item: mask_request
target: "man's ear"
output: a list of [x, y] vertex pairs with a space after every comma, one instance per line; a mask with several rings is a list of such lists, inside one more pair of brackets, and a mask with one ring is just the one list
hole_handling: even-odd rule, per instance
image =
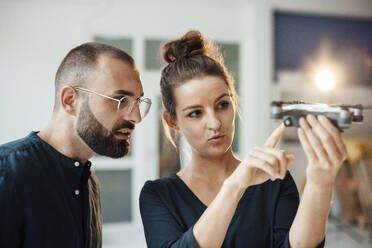
[[178, 131], [180, 129], [177, 126], [176, 122], [173, 120], [169, 113], [170, 112], [163, 112], [163, 118], [167, 125], [171, 128]]
[[73, 87], [69, 86], [65, 86], [61, 89], [60, 94], [60, 104], [63, 109], [68, 113], [72, 115], [76, 115], [78, 106], [78, 102], [79, 96], [77, 92]]

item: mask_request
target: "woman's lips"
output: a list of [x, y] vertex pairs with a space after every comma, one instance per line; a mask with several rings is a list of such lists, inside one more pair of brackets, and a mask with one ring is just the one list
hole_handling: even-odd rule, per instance
[[212, 138], [208, 139], [208, 141], [214, 143], [218, 143], [220, 142], [224, 139], [225, 135], [218, 135], [214, 136]]

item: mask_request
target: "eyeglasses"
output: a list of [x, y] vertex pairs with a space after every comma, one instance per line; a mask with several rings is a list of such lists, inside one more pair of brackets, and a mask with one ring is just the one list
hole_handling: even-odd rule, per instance
[[124, 111], [127, 113], [131, 113], [135, 104], [139, 107], [141, 119], [143, 119], [148, 113], [150, 109], [152, 103], [151, 99], [142, 97], [136, 99], [132, 99], [132, 98], [128, 96], [124, 96], [119, 99], [116, 99], [112, 97], [101, 94], [91, 90], [79, 87], [73, 87], [76, 89], [84, 92], [91, 93], [101, 96], [108, 99], [113, 100], [117, 102], [117, 112]]

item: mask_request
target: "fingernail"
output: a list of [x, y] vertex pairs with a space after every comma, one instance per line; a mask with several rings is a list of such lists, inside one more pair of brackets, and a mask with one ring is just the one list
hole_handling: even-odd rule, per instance
[[326, 120], [326, 117], [323, 115], [319, 115], [318, 118], [320, 120], [324, 120], [322, 121]]
[[309, 114], [308, 116], [307, 114], [307, 120], [311, 122], [313, 122], [315, 118], [313, 115]]

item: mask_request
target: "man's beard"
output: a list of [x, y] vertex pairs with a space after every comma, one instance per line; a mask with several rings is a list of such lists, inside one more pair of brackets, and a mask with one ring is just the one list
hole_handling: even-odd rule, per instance
[[81, 139], [96, 153], [101, 155], [106, 156], [113, 158], [119, 158], [124, 156], [129, 153], [130, 147], [130, 140], [119, 140], [114, 137], [115, 132], [123, 128], [134, 129], [134, 124], [128, 121], [125, 121], [119, 125], [116, 126], [110, 131], [103, 126], [95, 117], [90, 108], [87, 100], [85, 100], [80, 111], [77, 122], [77, 126], [76, 130]]

